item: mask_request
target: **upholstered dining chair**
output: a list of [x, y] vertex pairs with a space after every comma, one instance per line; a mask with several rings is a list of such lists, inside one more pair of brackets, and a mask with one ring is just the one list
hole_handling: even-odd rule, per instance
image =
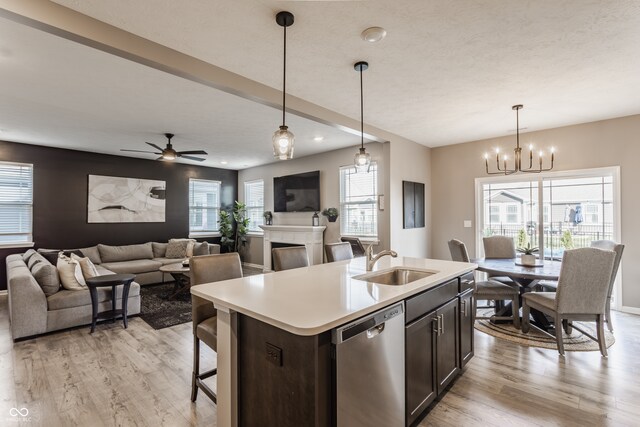
[[[559, 353], [564, 356], [564, 349], [562, 333], [564, 325], [568, 325], [566, 329], [575, 328], [598, 343], [602, 356], [606, 358], [607, 352], [603, 324], [608, 290], [616, 256], [615, 252], [592, 248], [580, 248], [564, 252], [558, 284], [556, 292], [531, 292], [523, 295], [523, 320], [522, 331], [527, 334], [530, 329], [529, 315], [531, 307], [555, 318], [556, 339]], [[573, 324], [572, 321], [581, 321], [596, 322], [597, 338], [591, 335]]]
[[354, 257], [351, 246], [350, 242], [341, 242], [339, 243], [331, 243], [325, 245], [325, 249], [327, 262], [331, 263], [332, 262], [353, 259]]
[[[195, 402], [199, 388], [216, 403], [216, 395], [202, 380], [217, 374], [217, 368], [200, 374], [200, 340], [217, 352], [217, 313], [211, 302], [192, 294], [192, 312], [194, 343], [194, 352], [191, 401]], [[240, 258], [238, 253], [193, 256], [190, 261], [191, 284], [195, 286], [201, 284], [243, 277]]]
[[365, 249], [362, 243], [359, 238], [355, 237], [342, 236], [341, 239], [342, 242], [349, 242], [351, 245], [354, 258], [355, 257], [360, 257], [365, 256]]
[[599, 240], [597, 241], [592, 241], [590, 246], [594, 248], [605, 250], [614, 251], [616, 255], [612, 272], [607, 295], [605, 310], [605, 321], [610, 332], [613, 332], [613, 327], [611, 317], [611, 298], [614, 285], [619, 268], [622, 256], [625, 246], [610, 240]]
[[[515, 244], [512, 238], [506, 236], [496, 235], [496, 236], [483, 237], [483, 242], [485, 259], [511, 259], [516, 258]], [[490, 279], [506, 284], [515, 285], [514, 283], [510, 278], [501, 276], [489, 276]]]
[[275, 271], [279, 271], [297, 268], [305, 267], [309, 265], [308, 257], [306, 247], [302, 246], [292, 246], [294, 247], [274, 248], [272, 250], [272, 254], [274, 269]]
[[[504, 316], [493, 316], [494, 319], [502, 320], [511, 319], [515, 328], [520, 328], [519, 305], [519, 293], [516, 288], [496, 281], [488, 280], [490, 281], [475, 281], [474, 286], [474, 315], [477, 309], [477, 300], [499, 301], [510, 300], [512, 304], [512, 316], [508, 317]], [[448, 242], [449, 249], [453, 261], [466, 262], [471, 262], [465, 245], [461, 240], [453, 239]], [[476, 319], [486, 319], [491, 317], [476, 317]]]

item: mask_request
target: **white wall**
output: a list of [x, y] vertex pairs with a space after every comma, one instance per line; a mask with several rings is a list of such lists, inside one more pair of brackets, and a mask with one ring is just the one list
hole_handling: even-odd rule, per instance
[[[238, 199], [244, 201], [244, 182], [259, 179], [264, 179], [265, 203], [265, 210], [273, 211], [273, 178], [278, 176], [320, 170], [320, 203], [322, 209], [333, 207], [340, 209], [339, 202], [339, 167], [353, 164], [353, 158], [357, 151], [357, 146], [319, 154], [247, 169], [239, 171], [238, 178]], [[387, 172], [388, 157], [385, 153], [389, 144], [369, 143], [365, 147], [371, 155], [372, 159], [378, 163], [378, 193], [386, 195], [388, 179]], [[295, 225], [311, 225], [313, 213], [274, 213], [274, 224]], [[377, 248], [382, 249], [389, 248], [389, 209], [378, 211], [378, 229], [380, 244]], [[245, 253], [245, 262], [256, 264], [262, 264], [262, 237], [252, 236], [249, 240], [247, 249]], [[329, 223], [325, 217], [321, 216], [321, 225], [327, 225], [324, 237], [325, 243], [338, 242], [340, 238], [340, 216], [335, 223]]]
[[[634, 308], [640, 313], [640, 263], [635, 262], [640, 256], [640, 198], [637, 186], [640, 179], [640, 115], [528, 133], [520, 136], [526, 147], [530, 141], [539, 147], [555, 146], [557, 154], [554, 171], [573, 170], [613, 166], [621, 166], [621, 240], [626, 246], [622, 261], [622, 305]], [[486, 177], [483, 154], [498, 146], [510, 154], [515, 144], [515, 136], [510, 136], [436, 148], [431, 151], [432, 161], [431, 181], [433, 182], [431, 211], [434, 227], [431, 240], [433, 257], [443, 259], [450, 259], [446, 241], [452, 238], [462, 239], [470, 249], [475, 248], [476, 235], [474, 182], [476, 177]], [[473, 228], [463, 228], [463, 220], [473, 220]]]
[[[427, 147], [411, 142], [394, 141], [390, 144], [389, 165], [390, 189], [388, 202], [390, 210], [390, 226], [391, 248], [397, 251], [400, 255], [407, 256], [427, 258], [431, 255], [430, 241], [431, 237], [431, 149]], [[425, 228], [403, 229], [403, 186], [402, 181], [411, 181], [425, 184]]]

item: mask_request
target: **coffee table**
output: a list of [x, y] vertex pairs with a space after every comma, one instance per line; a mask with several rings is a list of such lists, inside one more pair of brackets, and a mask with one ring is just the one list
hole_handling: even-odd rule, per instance
[[[130, 285], [135, 278], [135, 274], [109, 274], [87, 279], [86, 282], [90, 292], [92, 305], [92, 321], [90, 333], [94, 333], [97, 320], [100, 318], [112, 319], [114, 322], [118, 315], [122, 315], [124, 328], [126, 329], [128, 325], [127, 320], [127, 307]], [[99, 303], [98, 299], [97, 288], [106, 286], [111, 286], [112, 290], [112, 309], [109, 311], [98, 313], [98, 307]], [[116, 287], [123, 284], [122, 295], [122, 308], [117, 310], [116, 307]]]
[[175, 281], [173, 294], [167, 299], [171, 300], [175, 300], [181, 293], [189, 291], [191, 286], [190, 275], [190, 268], [188, 264], [186, 265], [182, 263], [175, 263], [162, 266], [159, 270], [164, 273], [169, 273], [173, 277]]

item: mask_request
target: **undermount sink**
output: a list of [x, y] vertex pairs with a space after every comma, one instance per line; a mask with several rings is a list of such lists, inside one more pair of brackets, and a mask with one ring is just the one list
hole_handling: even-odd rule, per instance
[[378, 284], [396, 286], [405, 285], [432, 275], [438, 273], [434, 271], [424, 271], [401, 267], [397, 267], [390, 270], [370, 273], [352, 277], [355, 279], [371, 282]]

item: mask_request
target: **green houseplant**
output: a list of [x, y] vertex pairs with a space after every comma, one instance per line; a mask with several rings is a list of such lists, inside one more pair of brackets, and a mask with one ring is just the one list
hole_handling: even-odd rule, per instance
[[235, 252], [239, 252], [240, 248], [245, 246], [247, 240], [246, 237], [250, 220], [247, 216], [246, 209], [246, 204], [236, 201], [235, 201], [232, 214], [233, 214], [233, 218], [236, 223], [234, 249]]
[[539, 249], [536, 247], [532, 247], [531, 243], [527, 242], [526, 246], [516, 248], [518, 252], [522, 253], [521, 260], [521, 264], [531, 266], [535, 265], [535, 257], [534, 253], [538, 252]]
[[339, 215], [337, 208], [331, 207], [332, 208], [327, 208], [322, 211], [322, 215], [327, 217], [329, 222], [335, 222]]
[[234, 232], [232, 222], [232, 217], [230, 213], [226, 210], [220, 210], [218, 223], [219, 225], [219, 231], [221, 235], [220, 243], [222, 247], [226, 248], [228, 252], [231, 252], [234, 245]]

